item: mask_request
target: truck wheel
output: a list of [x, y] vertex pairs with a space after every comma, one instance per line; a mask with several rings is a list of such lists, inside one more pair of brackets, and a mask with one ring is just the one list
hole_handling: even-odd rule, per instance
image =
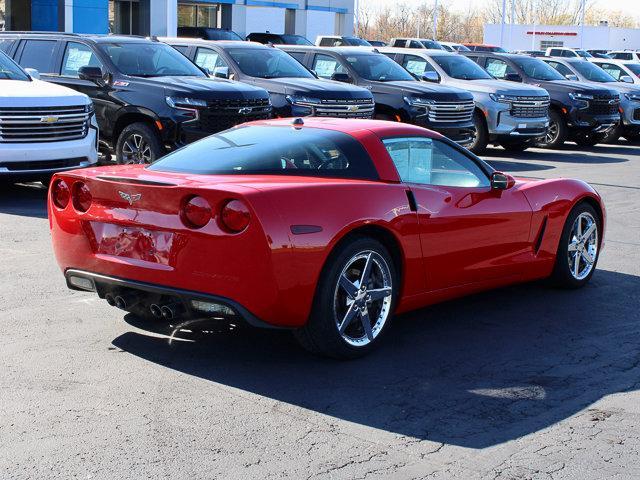
[[568, 133], [568, 128], [564, 119], [557, 110], [550, 110], [549, 114], [550, 118], [549, 126], [546, 134], [542, 141], [537, 144], [537, 147], [553, 149], [561, 147], [567, 139]]
[[311, 314], [306, 325], [294, 332], [295, 337], [304, 348], [314, 353], [340, 359], [350, 359], [364, 355], [377, 345], [390, 326], [399, 290], [399, 283], [393, 260], [385, 247], [378, 241], [369, 237], [355, 237], [339, 246], [331, 255], [318, 283]]
[[489, 140], [489, 136], [485, 122], [480, 112], [476, 110], [473, 116], [473, 121], [475, 129], [475, 133], [472, 136], [472, 142], [466, 147], [471, 151], [477, 155], [482, 155], [486, 150]]
[[593, 207], [587, 203], [583, 202], [575, 206], [568, 216], [564, 226], [557, 251], [554, 269], [551, 279], [557, 286], [565, 288], [579, 288], [586, 284], [594, 273], [599, 255], [600, 237], [602, 226], [600, 217]]
[[118, 164], [148, 164], [153, 162], [162, 156], [164, 152], [160, 139], [156, 131], [144, 122], [136, 122], [125, 127], [119, 135], [116, 146], [116, 159]]

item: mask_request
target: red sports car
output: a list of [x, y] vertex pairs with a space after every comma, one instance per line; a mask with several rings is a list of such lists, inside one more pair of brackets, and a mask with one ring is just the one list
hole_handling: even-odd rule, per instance
[[170, 154], [152, 164], [94, 168], [56, 174], [50, 188], [49, 215], [55, 252], [70, 288], [95, 292], [110, 304], [131, 312], [167, 319], [221, 317], [245, 321], [254, 326], [291, 328], [303, 346], [314, 352], [341, 358], [359, 356], [375, 346], [389, 327], [393, 315], [447, 299], [508, 284], [550, 277], [567, 288], [583, 286], [593, 274], [603, 240], [605, 213], [602, 199], [592, 187], [578, 180], [517, 180], [494, 169], [471, 153], [439, 135], [416, 126], [380, 121], [305, 118], [274, 120], [246, 124], [209, 137]]

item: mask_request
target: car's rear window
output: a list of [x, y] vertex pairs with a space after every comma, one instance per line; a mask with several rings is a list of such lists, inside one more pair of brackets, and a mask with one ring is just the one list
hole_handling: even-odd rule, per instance
[[346, 178], [361, 179], [379, 179], [372, 161], [360, 143], [352, 137], [344, 133], [316, 128], [285, 126], [246, 126], [229, 130], [210, 136], [167, 155], [149, 166], [149, 170], [185, 173], [204, 174], [259, 174]]

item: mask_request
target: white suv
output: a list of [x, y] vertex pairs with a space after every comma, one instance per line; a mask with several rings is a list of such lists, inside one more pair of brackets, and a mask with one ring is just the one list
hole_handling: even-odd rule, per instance
[[29, 180], [48, 182], [52, 174], [59, 171], [89, 166], [97, 164], [98, 129], [91, 101], [88, 96], [65, 87], [38, 80], [38, 72], [30, 69], [25, 71], [0, 51], [0, 180], [18, 181]]
[[589, 60], [595, 57], [585, 50], [566, 47], [548, 47], [545, 53], [545, 56], [558, 57], [566, 57], [571, 58], [576, 57], [580, 57]]

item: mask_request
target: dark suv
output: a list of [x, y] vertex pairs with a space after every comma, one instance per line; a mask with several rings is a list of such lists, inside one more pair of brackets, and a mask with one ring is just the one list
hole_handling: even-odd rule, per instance
[[321, 78], [336, 80], [364, 87], [373, 93], [375, 100], [375, 114], [376, 118], [415, 124], [434, 130], [465, 146], [472, 142], [475, 132], [473, 121], [474, 101], [472, 93], [460, 89], [421, 82], [392, 60], [375, 49], [360, 47], [334, 47], [330, 48], [289, 46], [281, 48], [313, 71]]
[[304, 36], [292, 34], [276, 34], [268, 32], [263, 33], [255, 32], [256, 33], [251, 33], [246, 37], [246, 41], [250, 41], [265, 44], [270, 44], [285, 45], [289, 44], [300, 45], [312, 45], [312, 43]]
[[21, 66], [37, 69], [45, 80], [72, 88], [86, 94], [93, 100], [103, 147], [115, 152], [118, 163], [147, 163], [180, 146], [247, 121], [268, 118], [272, 115], [269, 94], [264, 89], [227, 80], [211, 79], [199, 68], [175, 50], [163, 43], [139, 37], [111, 36], [87, 36], [67, 34], [2, 33], [0, 38], [13, 40], [8, 52]]
[[208, 27], [177, 27], [177, 33], [179, 37], [199, 38], [209, 40], [234, 40], [241, 41], [244, 39], [235, 32], [228, 29]]
[[372, 118], [374, 111], [374, 101], [372, 93], [366, 89], [342, 83], [318, 79], [311, 72], [289, 55], [277, 48], [250, 42], [213, 42], [189, 39], [164, 39], [167, 43], [177, 49], [199, 66], [214, 76], [229, 78], [264, 88], [270, 93], [274, 116], [281, 117], [302, 116], [306, 115], [350, 118]]
[[619, 119], [620, 96], [615, 90], [587, 83], [568, 80], [550, 66], [538, 58], [514, 54], [465, 52], [464, 54], [475, 61], [495, 78], [531, 84], [542, 87], [548, 91], [551, 99], [549, 128], [544, 141], [539, 146], [555, 148], [563, 144], [565, 140], [570, 139], [582, 146], [592, 146], [600, 142], [617, 126]]

